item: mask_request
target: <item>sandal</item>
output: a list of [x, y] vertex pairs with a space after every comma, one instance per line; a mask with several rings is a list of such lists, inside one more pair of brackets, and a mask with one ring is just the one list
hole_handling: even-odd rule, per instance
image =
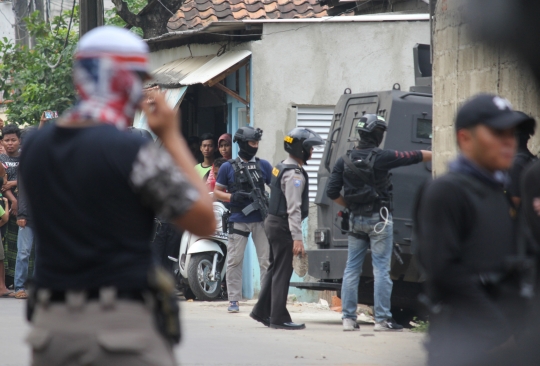
[[25, 290], [20, 290], [15, 294], [15, 298], [18, 299], [27, 299], [28, 297], [27, 292], [26, 294]]

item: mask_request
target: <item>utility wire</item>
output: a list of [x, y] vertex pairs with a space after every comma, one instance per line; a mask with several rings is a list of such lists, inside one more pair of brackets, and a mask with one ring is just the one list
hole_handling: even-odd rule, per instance
[[158, 0], [158, 1], [170, 14], [174, 16], [175, 14], [163, 4], [161, 0]]
[[67, 32], [62, 51], [60, 51], [60, 56], [57, 62], [53, 65], [48, 62], [48, 60], [45, 60], [47, 64], [50, 68], [54, 70], [55, 69], [59, 66], [61, 61], [63, 57], [63, 52], [66, 48], [68, 44], [69, 40], [69, 37], [73, 20], [76, 3], [76, 0], [74, 0], [71, 12], [71, 15], [69, 23]]
[[0, 9], [0, 13], [2, 13], [2, 14], [8, 23], [9, 23], [13, 28], [14, 24], [10, 22], [10, 21], [3, 11]]

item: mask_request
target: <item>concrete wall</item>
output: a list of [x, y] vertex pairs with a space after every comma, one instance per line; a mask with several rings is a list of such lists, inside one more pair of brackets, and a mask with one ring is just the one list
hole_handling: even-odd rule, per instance
[[[5, 2], [0, 1], [0, 39], [3, 39], [5, 37], [10, 40], [15, 40], [15, 34], [13, 26], [14, 22], [14, 14], [12, 10], [12, 2]], [[5, 105], [0, 104], [0, 119], [6, 120], [5, 109]], [[0, 90], [0, 103], [3, 101], [3, 91]]]
[[14, 16], [12, 8], [12, 2], [4, 2], [0, 1], [0, 39], [6, 37], [11, 40], [13, 40], [15, 36], [13, 25], [14, 23]]
[[[438, 0], [436, 8], [433, 41], [434, 46], [433, 53], [434, 131], [433, 142], [434, 160], [433, 164], [435, 176], [446, 171], [447, 162], [457, 154], [454, 129], [454, 117], [459, 104], [468, 98], [480, 92], [487, 92], [499, 94], [509, 100], [517, 110], [521, 110], [537, 118], [540, 117], [540, 94], [528, 69], [510, 53], [471, 40], [463, 15], [465, 11], [465, 0]], [[530, 142], [534, 153], [539, 152], [540, 133]]]

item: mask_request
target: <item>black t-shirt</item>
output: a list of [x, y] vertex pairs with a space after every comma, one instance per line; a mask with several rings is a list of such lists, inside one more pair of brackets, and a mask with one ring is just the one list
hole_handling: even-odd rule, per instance
[[120, 289], [142, 289], [146, 287], [148, 271], [151, 264], [150, 242], [154, 215], [158, 213], [171, 219], [185, 213], [197, 198], [198, 194], [172, 162], [171, 157], [140, 136], [122, 133], [113, 126], [105, 125], [83, 128], [63, 128], [52, 124], [29, 136], [21, 157], [21, 176], [28, 199], [37, 238], [37, 255], [35, 277], [38, 286], [59, 290], [76, 289], [93, 289], [105, 286], [114, 286]]
[[[6, 154], [0, 154], [0, 161], [4, 167], [6, 171], [8, 181], [17, 181], [18, 177], [18, 173], [19, 167], [20, 156], [12, 157]], [[12, 192], [16, 195], [17, 187], [12, 188]]]
[[[391, 150], [380, 150], [376, 155], [373, 167], [375, 177], [375, 181], [379, 181], [388, 176], [390, 170], [398, 167], [410, 165], [422, 162], [423, 156], [421, 151], [411, 151], [403, 152]], [[336, 162], [327, 185], [327, 196], [331, 199], [337, 199], [344, 184], [349, 184], [355, 186], [354, 182], [347, 182], [347, 179], [343, 176], [344, 166], [343, 157], [340, 157]], [[366, 159], [373, 148], [355, 149], [351, 151], [351, 160], [356, 160], [360, 158]], [[386, 189], [382, 194], [382, 198], [388, 198], [388, 193]]]

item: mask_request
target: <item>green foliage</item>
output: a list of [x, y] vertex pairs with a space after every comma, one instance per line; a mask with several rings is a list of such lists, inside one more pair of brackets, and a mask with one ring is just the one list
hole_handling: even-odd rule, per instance
[[50, 26], [40, 18], [39, 12], [35, 12], [25, 19], [30, 35], [35, 38], [35, 45], [32, 49], [12, 43], [6, 38], [0, 39], [0, 91], [4, 91], [4, 99], [14, 101], [7, 105], [7, 114], [9, 122], [34, 124], [38, 123], [43, 110], [55, 110], [61, 113], [71, 106], [75, 99], [75, 92], [72, 81], [72, 57], [79, 37], [78, 30], [79, 11], [76, 6], [67, 46], [64, 47], [71, 15], [71, 11], [66, 11], [62, 15], [55, 17]]
[[428, 331], [429, 326], [429, 322], [427, 321], [421, 320], [414, 316], [413, 321], [411, 324], [414, 327], [410, 330], [413, 332], [424, 333]]
[[[108, 25], [114, 25], [119, 27], [123, 27], [127, 24], [118, 14], [115, 7], [113, 9], [105, 11], [105, 23]], [[137, 14], [147, 4], [147, 0], [124, 0], [127, 4], [129, 9], [132, 13]], [[142, 37], [143, 33], [142, 29], [138, 27], [132, 27], [130, 30]]]

